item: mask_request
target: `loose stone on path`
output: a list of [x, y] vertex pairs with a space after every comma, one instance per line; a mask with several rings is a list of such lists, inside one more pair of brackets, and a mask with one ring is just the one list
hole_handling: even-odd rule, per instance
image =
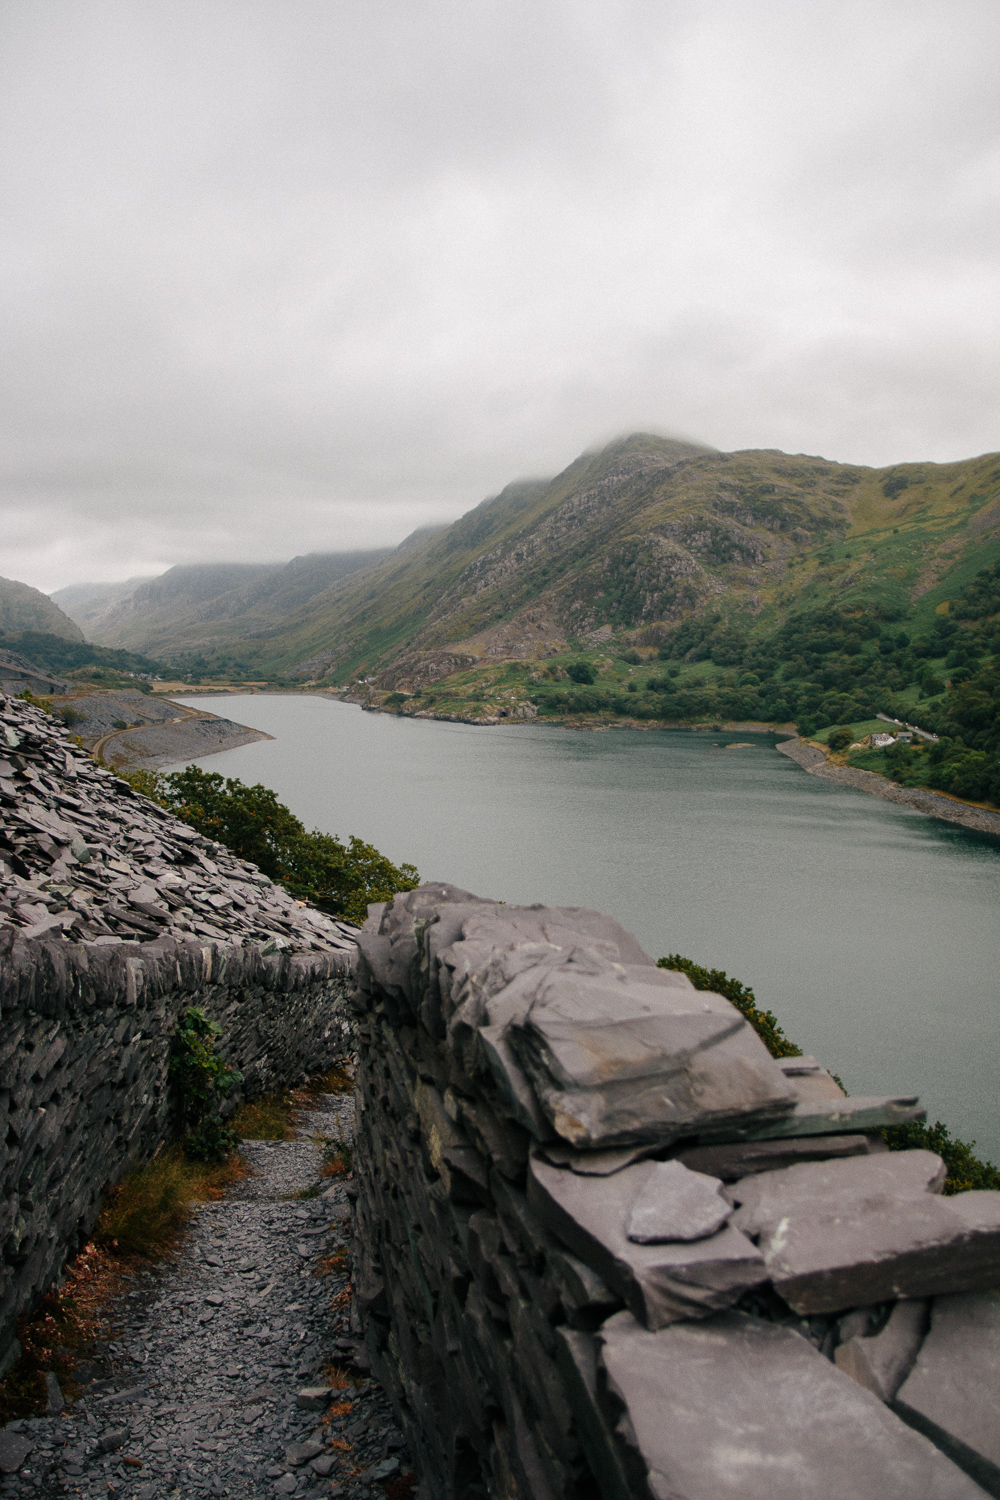
[[[353, 1128], [353, 1102], [347, 1095], [318, 1095], [291, 1142], [246, 1141], [242, 1147], [254, 1170], [222, 1202], [200, 1205], [178, 1259], [133, 1284], [111, 1315], [117, 1336], [110, 1347], [111, 1379], [98, 1380], [62, 1415], [13, 1422], [0, 1432], [0, 1496], [146, 1500], [199, 1496], [254, 1500], [290, 1495], [312, 1500], [362, 1500], [384, 1494], [380, 1482], [404, 1471], [403, 1442], [382, 1389], [355, 1371], [356, 1386], [332, 1389], [326, 1373], [333, 1360], [348, 1371], [360, 1340], [350, 1326], [346, 1269], [325, 1269], [330, 1258], [345, 1247], [351, 1229], [345, 1181], [328, 1184], [320, 1176], [325, 1141], [349, 1139]], [[312, 1189], [318, 1197], [289, 1197]]]

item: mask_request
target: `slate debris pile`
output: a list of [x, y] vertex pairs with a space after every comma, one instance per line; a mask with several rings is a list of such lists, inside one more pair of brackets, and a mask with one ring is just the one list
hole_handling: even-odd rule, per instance
[[350, 1044], [347, 996], [356, 954], [351, 928], [297, 904], [253, 867], [232, 858], [77, 751], [48, 715], [24, 702], [0, 698], [0, 989], [3, 1017], [0, 1065], [0, 1375], [16, 1356], [15, 1319], [34, 1304], [94, 1228], [105, 1190], [177, 1132], [167, 1065], [178, 1018], [187, 1007], [198, 1007], [221, 1026], [221, 1053], [243, 1076], [242, 1093], [249, 1097], [298, 1084], [308, 1074], [332, 1066]]
[[166, 937], [261, 945], [261, 952], [353, 952], [353, 928], [296, 900], [252, 866], [201, 836], [164, 809], [142, 797], [72, 744], [67, 731], [41, 710], [14, 698], [0, 696], [0, 922], [27, 938], [51, 937], [90, 944], [149, 943]]
[[1000, 1193], [970, 1192], [942, 1198], [943, 1163], [929, 1151], [887, 1152], [879, 1127], [924, 1116], [913, 1096], [849, 1100], [813, 1058], [774, 1060], [730, 1004], [657, 967], [620, 926], [594, 911], [508, 907], [438, 884], [374, 907], [359, 937], [357, 1012], [359, 1106], [355, 1164], [358, 1181], [355, 1288], [371, 1358], [434, 1500], [462, 1500], [484, 1492], [551, 1500], [599, 1494], [606, 1500], [764, 1500], [933, 1500], [1000, 1493], [1000, 1446], [991, 1414], [1000, 1390]]
[[[334, 1258], [350, 1239], [350, 1209], [343, 1181], [321, 1185], [322, 1141], [350, 1136], [352, 1101], [343, 1095], [318, 1096], [293, 1142], [244, 1142], [255, 1171], [224, 1202], [202, 1205], [180, 1256], [134, 1284], [112, 1313], [113, 1340], [80, 1400], [47, 1418], [12, 1423], [0, 1433], [0, 1495], [51, 1499], [67, 1495], [147, 1500], [176, 1495], [262, 1500], [291, 1495], [315, 1500], [383, 1500], [382, 1481], [405, 1473], [404, 1444], [382, 1391], [353, 1363], [361, 1343], [352, 1331], [346, 1266]], [[325, 1377], [332, 1361], [344, 1372], [338, 1388]], [[317, 1197], [295, 1200], [288, 1193], [320, 1188]], [[303, 1401], [303, 1390], [315, 1389], [312, 1407]]]

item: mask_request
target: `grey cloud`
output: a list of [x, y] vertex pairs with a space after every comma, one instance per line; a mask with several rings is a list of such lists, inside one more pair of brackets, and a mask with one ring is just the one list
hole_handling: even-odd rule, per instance
[[994, 72], [1000, 12], [979, 0], [803, 6], [798, 1], [488, 0], [477, 6], [397, 0], [173, 0], [169, 6], [12, 0], [0, 13], [0, 308], [7, 354], [0, 377], [1, 572], [50, 589], [87, 577], [122, 577], [199, 558], [259, 559], [316, 548], [373, 545], [462, 512], [518, 474], [554, 472], [596, 439], [635, 426], [684, 433], [724, 447], [779, 447], [867, 463], [960, 457], [996, 447], [996, 221], [1000, 153]]

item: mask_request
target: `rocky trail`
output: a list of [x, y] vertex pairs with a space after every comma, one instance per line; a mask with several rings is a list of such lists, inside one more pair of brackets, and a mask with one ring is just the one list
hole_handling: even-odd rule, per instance
[[[48, 1417], [15, 1421], [0, 1431], [0, 1495], [157, 1500], [161, 1497], [222, 1496], [251, 1500], [293, 1495], [318, 1500], [409, 1497], [403, 1444], [384, 1393], [366, 1374], [366, 1360], [350, 1321], [347, 1258], [351, 1213], [346, 1181], [321, 1179], [326, 1143], [350, 1140], [354, 1105], [349, 1096], [324, 1093], [298, 1121], [293, 1142], [245, 1141], [242, 1148], [253, 1171], [219, 1202], [200, 1205], [177, 1257], [133, 1279], [107, 1314], [111, 1330], [101, 1373], [74, 1404]], [[334, 1389], [327, 1375], [334, 1362], [343, 1373]]]

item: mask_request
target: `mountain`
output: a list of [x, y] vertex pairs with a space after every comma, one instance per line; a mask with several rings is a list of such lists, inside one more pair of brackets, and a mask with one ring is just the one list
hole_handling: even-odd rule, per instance
[[38, 632], [54, 635], [70, 641], [82, 641], [84, 637], [79, 625], [69, 618], [49, 596], [21, 582], [0, 577], [0, 633], [6, 637], [17, 636], [24, 632]]
[[297, 611], [339, 579], [379, 562], [388, 555], [388, 548], [371, 551], [304, 555], [283, 564], [227, 564], [179, 565], [117, 597], [89, 617], [89, 634], [102, 644], [171, 658], [209, 655], [215, 659], [244, 659], [243, 643], [272, 634], [285, 617]]
[[554, 479], [517, 480], [447, 527], [415, 534], [391, 553], [355, 555], [351, 572], [331, 558], [302, 558], [205, 600], [154, 606], [154, 595], [199, 570], [175, 570], [116, 605], [116, 624], [101, 638], [200, 670], [234, 661], [263, 673], [339, 683], [370, 677], [383, 689], [409, 691], [487, 668], [498, 661], [543, 661], [601, 647], [649, 651], [677, 630], [687, 631], [685, 653], [739, 657], [723, 640], [756, 639], [807, 613], [832, 608], [878, 621], [927, 621], [983, 567], [1000, 556], [1000, 454], [947, 464], [911, 463], [877, 469], [769, 450], [726, 452], [640, 432], [581, 455]]
[[52, 593], [49, 597], [74, 621], [80, 626], [85, 636], [89, 635], [93, 621], [101, 616], [108, 606], [132, 593], [135, 589], [156, 575], [141, 575], [116, 583], [86, 583], [67, 586]]
[[685, 621], [717, 616], [751, 632], [772, 628], [795, 611], [832, 603], [903, 619], [915, 610], [924, 616], [1000, 552], [1000, 454], [941, 465], [920, 463], [876, 469], [768, 450], [727, 453], [638, 433], [581, 456], [553, 480], [518, 481], [417, 545], [403, 545], [383, 563], [318, 595], [267, 642], [260, 659], [271, 670], [330, 677], [375, 676], [387, 687], [426, 684], [478, 660], [545, 657], [594, 636], [630, 642], [638, 631], [665, 632]]

